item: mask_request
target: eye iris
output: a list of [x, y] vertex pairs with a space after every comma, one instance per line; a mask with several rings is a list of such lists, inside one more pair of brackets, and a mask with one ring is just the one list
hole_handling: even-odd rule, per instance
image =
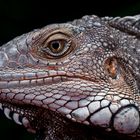
[[60, 52], [63, 48], [64, 47], [62, 43], [59, 41], [52, 41], [50, 44], [50, 48], [52, 52], [56, 53]]

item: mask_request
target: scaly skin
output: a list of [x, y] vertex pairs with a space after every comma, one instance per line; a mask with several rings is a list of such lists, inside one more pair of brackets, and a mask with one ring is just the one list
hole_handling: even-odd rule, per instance
[[94, 16], [86, 16], [81, 19], [62, 24], [55, 24], [49, 25], [41, 29], [38, 29], [18, 37], [0, 47], [0, 106], [7, 118], [14, 120], [17, 123], [26, 127], [28, 131], [36, 133], [38, 140], [105, 140], [111, 138], [124, 139], [139, 139], [140, 131], [140, 117], [139, 113], [140, 99], [139, 91], [140, 75], [139, 64], [140, 66], [140, 42], [139, 38], [140, 34], [139, 24], [140, 19], [139, 15], [131, 17], [118, 18], [105, 17], [101, 18]]

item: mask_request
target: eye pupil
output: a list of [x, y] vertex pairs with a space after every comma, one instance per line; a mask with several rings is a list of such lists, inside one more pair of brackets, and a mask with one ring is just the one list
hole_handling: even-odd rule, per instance
[[55, 50], [58, 50], [60, 46], [59, 42], [55, 42], [57, 41], [51, 43], [51, 47]]

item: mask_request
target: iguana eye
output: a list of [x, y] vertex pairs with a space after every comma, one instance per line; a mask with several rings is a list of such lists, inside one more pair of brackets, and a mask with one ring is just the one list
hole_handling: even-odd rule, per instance
[[62, 33], [58, 33], [54, 34], [48, 37], [45, 41], [43, 47], [41, 47], [41, 52], [42, 50], [43, 56], [44, 56], [48, 58], [60, 58], [66, 55], [71, 52], [72, 48], [73, 50], [73, 45], [74, 45], [70, 39], [70, 36], [67, 35]]

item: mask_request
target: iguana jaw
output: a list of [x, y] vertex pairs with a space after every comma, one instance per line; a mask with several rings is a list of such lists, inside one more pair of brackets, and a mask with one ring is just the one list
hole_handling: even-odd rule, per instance
[[[52, 135], [60, 135], [62, 134], [61, 131], [63, 130], [63, 135], [66, 135], [70, 137], [80, 137], [84, 139], [88, 137], [92, 137], [93, 136], [101, 139], [102, 140], [104, 137], [109, 138], [118, 137], [119, 135], [119, 139], [124, 139], [124, 136], [126, 139], [126, 135], [121, 134], [117, 135], [118, 132], [113, 129], [112, 131], [108, 128], [105, 129], [97, 126], [91, 125], [93, 126], [85, 125], [84, 125], [81, 123], [74, 122], [70, 120], [56, 112], [48, 110], [49, 109], [41, 109], [35, 106], [21, 106], [23, 105], [17, 107], [17, 105], [15, 104], [13, 105], [9, 103], [4, 103], [4, 102], [0, 104], [2, 106], [0, 107], [4, 112], [4, 113], [8, 119], [10, 119], [16, 122], [17, 124], [22, 125], [30, 132], [32, 133], [36, 133], [37, 134], [39, 139], [41, 138], [39, 137], [46, 137], [46, 133], [45, 135], [46, 132], [48, 137], [48, 131], [50, 131], [50, 133], [55, 133]], [[123, 108], [125, 109], [121, 109], [118, 114], [116, 112], [116, 116], [118, 116], [122, 114], [126, 116], [127, 112], [130, 113], [131, 110], [134, 110], [135, 107], [133, 106], [127, 106]], [[64, 129], [67, 127], [69, 129]], [[123, 119], [122, 117], [122, 121], [124, 121]], [[51, 127], [51, 131], [50, 129]], [[82, 136], [81, 134], [82, 132]], [[100, 132], [100, 136], [99, 134]]]

